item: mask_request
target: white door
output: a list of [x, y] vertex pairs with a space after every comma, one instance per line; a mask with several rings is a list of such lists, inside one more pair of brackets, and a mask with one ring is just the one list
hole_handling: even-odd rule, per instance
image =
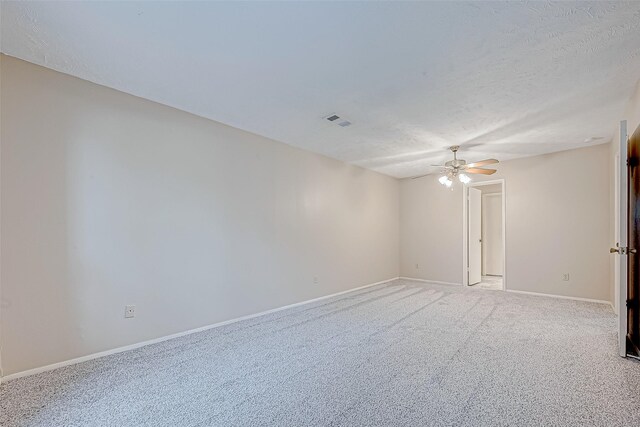
[[[627, 166], [627, 143], [628, 139], [627, 130], [627, 122], [623, 120], [620, 125], [619, 156], [615, 157], [618, 162], [616, 169], [615, 185], [616, 189], [615, 199], [616, 205], [616, 246], [624, 248], [628, 246], [627, 238], [628, 210], [627, 212], [628, 182], [627, 175], [628, 171]], [[618, 317], [618, 332], [619, 354], [624, 357], [626, 353], [627, 317], [627, 309], [626, 305], [627, 295], [627, 256], [615, 253], [615, 292], [617, 297], [616, 306]]]
[[475, 188], [470, 187], [468, 190], [468, 213], [469, 217], [468, 222], [469, 226], [468, 235], [468, 285], [478, 284], [481, 280], [482, 256], [482, 243], [481, 239], [482, 233], [482, 198], [481, 191]]
[[501, 194], [485, 194], [482, 199], [482, 241], [483, 275], [502, 276], [503, 264], [503, 250], [502, 246], [503, 242], [502, 233], [502, 199]]

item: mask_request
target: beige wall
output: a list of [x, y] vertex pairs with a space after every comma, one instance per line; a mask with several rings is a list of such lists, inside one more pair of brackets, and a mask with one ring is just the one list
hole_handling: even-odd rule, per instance
[[481, 192], [484, 196], [484, 194], [499, 193], [503, 190], [501, 184], [489, 184], [487, 185], [483, 185], [476, 188], [482, 191]]
[[[498, 166], [499, 172], [487, 179], [505, 178], [506, 192], [506, 272], [508, 289], [610, 301], [609, 260], [609, 187], [610, 165], [608, 155], [609, 145], [605, 144], [596, 146], [504, 162]], [[415, 180], [407, 179], [401, 181], [401, 265], [400, 272], [402, 276], [458, 283], [462, 283], [462, 193], [459, 183], [452, 191], [441, 186], [434, 175]], [[570, 273], [570, 282], [562, 281], [562, 273]]]
[[[502, 276], [503, 272], [503, 241], [502, 234], [503, 230], [502, 213], [502, 199], [501, 194], [491, 193], [487, 193], [482, 195], [482, 271], [484, 275], [493, 275]], [[484, 190], [482, 186], [478, 188]]]
[[[2, 214], [1, 278], [2, 282], [2, 361], [5, 375], [178, 332], [396, 277], [398, 273], [399, 183], [395, 179], [349, 165], [5, 56], [1, 64], [2, 162], [1, 166]], [[137, 318], [124, 320], [125, 303], [137, 305]]]
[[401, 179], [400, 190], [400, 276], [450, 283], [461, 283], [462, 259], [462, 197], [459, 184], [448, 190], [438, 182], [436, 174], [417, 179]]

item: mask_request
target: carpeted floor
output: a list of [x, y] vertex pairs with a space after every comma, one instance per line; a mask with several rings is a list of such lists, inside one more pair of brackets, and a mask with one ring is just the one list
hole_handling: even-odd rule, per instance
[[640, 426], [640, 364], [616, 356], [615, 318], [610, 306], [478, 289], [426, 284], [400, 280], [303, 306], [89, 362], [2, 384], [0, 391], [0, 426], [453, 426]]
[[482, 280], [479, 283], [472, 285], [474, 288], [478, 289], [503, 290], [503, 278], [500, 276], [482, 276]]

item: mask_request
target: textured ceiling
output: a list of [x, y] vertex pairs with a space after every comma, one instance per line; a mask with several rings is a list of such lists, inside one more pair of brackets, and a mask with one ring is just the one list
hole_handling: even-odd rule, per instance
[[[113, 88], [168, 105], [290, 144], [398, 177], [404, 177], [434, 171], [429, 165], [447, 159], [446, 146], [462, 144], [461, 157], [471, 161], [493, 156], [501, 160], [585, 146], [585, 139], [596, 136], [608, 142], [640, 73], [640, 2], [410, 2], [255, 2], [80, 2], [2, 2], [1, 51], [7, 54]], [[322, 118], [335, 112], [354, 124], [344, 128]]]

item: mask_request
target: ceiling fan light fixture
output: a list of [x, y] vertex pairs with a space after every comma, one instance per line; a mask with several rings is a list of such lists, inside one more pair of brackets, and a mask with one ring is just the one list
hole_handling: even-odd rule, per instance
[[469, 184], [467, 183], [471, 182], [471, 178], [467, 175], [463, 173], [458, 176], [459, 181], [464, 184]]
[[439, 182], [447, 187], [451, 187], [452, 183], [452, 179], [451, 181], [448, 176], [444, 175], [439, 178]]

